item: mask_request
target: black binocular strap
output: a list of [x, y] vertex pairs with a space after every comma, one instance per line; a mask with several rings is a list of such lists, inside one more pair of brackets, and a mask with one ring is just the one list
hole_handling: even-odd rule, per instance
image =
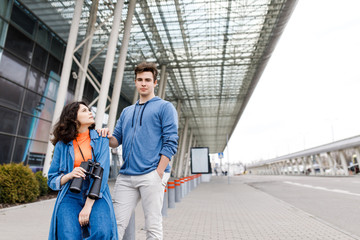
[[[83, 153], [77, 140], [78, 139], [75, 139], [76, 141], [81, 154], [84, 161], [86, 161], [84, 157]], [[93, 149], [91, 145], [91, 147], [92, 153], [94, 157], [94, 161], [96, 164], [97, 160], [96, 162], [96, 157]]]

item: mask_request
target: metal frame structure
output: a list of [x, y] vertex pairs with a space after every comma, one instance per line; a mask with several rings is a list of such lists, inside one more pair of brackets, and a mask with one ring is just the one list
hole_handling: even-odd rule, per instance
[[[191, 130], [197, 145], [209, 147], [211, 153], [222, 152], [226, 145], [226, 135], [231, 136], [248, 102], [282, 32], [296, 4], [297, 0], [137, 0], [135, 8], [120, 94], [131, 102], [134, 97], [133, 70], [135, 65], [141, 61], [152, 61], [165, 68], [167, 82], [162, 95], [176, 106], [181, 103], [180, 129], [184, 129], [185, 119], [188, 119], [188, 129]], [[43, 21], [65, 41], [68, 41], [70, 27], [74, 12], [75, 1], [63, 0], [21, 0], [21, 2]], [[110, 0], [103, 0], [98, 2], [97, 16], [90, 54], [91, 64], [99, 73], [103, 73], [108, 44], [114, 22], [114, 12], [116, 1]], [[84, 0], [82, 8], [77, 40], [77, 46], [86, 38], [91, 9], [92, 1]], [[122, 10], [120, 26], [113, 65], [117, 66], [124, 32], [124, 28], [129, 2], [125, 1]], [[113, 67], [111, 79], [113, 85], [117, 69]], [[83, 46], [77, 49], [80, 56], [83, 51]]]

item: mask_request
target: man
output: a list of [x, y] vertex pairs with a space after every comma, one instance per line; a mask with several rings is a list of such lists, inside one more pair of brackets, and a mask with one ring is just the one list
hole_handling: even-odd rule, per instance
[[123, 110], [112, 135], [106, 129], [102, 129], [100, 134], [104, 135], [108, 134], [109, 142], [110, 147], [114, 148], [122, 144], [123, 157], [124, 163], [121, 168], [114, 187], [113, 203], [118, 227], [119, 239], [122, 239], [132, 213], [141, 197], [142, 206], [144, 211], [146, 232], [147, 239], [163, 239], [162, 226], [162, 218], [161, 211], [163, 203], [164, 189], [170, 176], [170, 169], [169, 162], [171, 158], [177, 151], [178, 131], [178, 119], [176, 110], [172, 104], [155, 96], [154, 90], [157, 83], [156, 79], [158, 72], [154, 63], [142, 62], [135, 69], [135, 85], [140, 97], [137, 103], [128, 107]]

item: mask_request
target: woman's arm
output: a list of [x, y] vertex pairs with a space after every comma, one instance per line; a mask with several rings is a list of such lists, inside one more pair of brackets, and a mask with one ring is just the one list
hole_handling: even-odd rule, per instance
[[81, 226], [84, 226], [88, 224], [93, 204], [94, 204], [95, 200], [91, 199], [88, 197], [86, 200], [85, 204], [83, 208], [79, 214], [79, 215], [78, 219]]

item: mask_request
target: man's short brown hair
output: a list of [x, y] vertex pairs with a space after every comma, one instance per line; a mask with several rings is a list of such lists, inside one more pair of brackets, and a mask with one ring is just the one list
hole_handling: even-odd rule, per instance
[[156, 79], [157, 80], [158, 71], [156, 67], [156, 64], [151, 62], [141, 62], [141, 63], [137, 65], [134, 71], [135, 73], [135, 80], [138, 73], [146, 72], [150, 72], [152, 73], [154, 78], [154, 83]]

